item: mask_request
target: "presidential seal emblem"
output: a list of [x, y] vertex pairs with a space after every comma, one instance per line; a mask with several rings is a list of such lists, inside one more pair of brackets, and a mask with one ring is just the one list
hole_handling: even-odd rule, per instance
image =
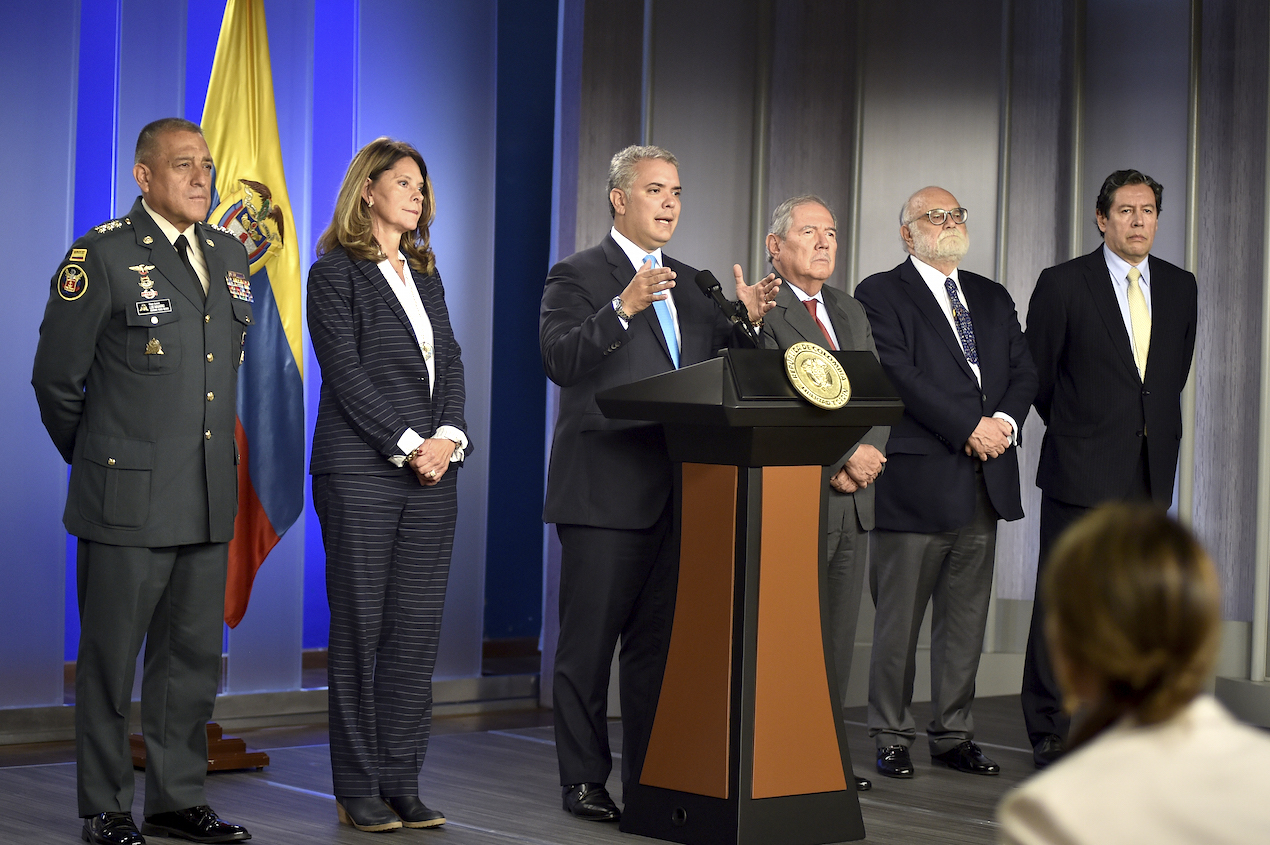
[[810, 402], [818, 407], [830, 410], [841, 408], [849, 401], [851, 394], [849, 380], [840, 363], [827, 350], [811, 342], [799, 342], [786, 349], [784, 357], [786, 375], [797, 392]]

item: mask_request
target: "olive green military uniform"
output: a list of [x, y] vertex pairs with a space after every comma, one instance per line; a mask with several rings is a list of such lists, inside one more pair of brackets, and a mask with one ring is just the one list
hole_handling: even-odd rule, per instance
[[247, 329], [253, 322], [246, 250], [231, 234], [203, 223], [194, 227], [210, 278], [207, 295], [138, 198], [128, 216], [99, 225], [75, 242], [53, 278], [35, 359], [33, 383], [45, 428], [72, 469], [63, 523], [78, 539], [78, 585], [81, 631], [76, 680], [77, 773], [80, 816], [132, 809], [133, 777], [127, 733], [136, 654], [147, 635], [141, 710], [147, 751], [146, 816], [205, 804], [206, 733], [219, 681], [225, 572], [237, 505], [236, 384]]

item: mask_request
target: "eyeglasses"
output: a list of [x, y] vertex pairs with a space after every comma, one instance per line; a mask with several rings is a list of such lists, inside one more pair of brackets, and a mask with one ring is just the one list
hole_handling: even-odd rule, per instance
[[[918, 217], [924, 216], [929, 220], [932, 225], [941, 226], [945, 223], [947, 219], [951, 218], [954, 223], [959, 225], [965, 223], [968, 217], [968, 210], [963, 207], [958, 207], [950, 210], [940, 209], [933, 209]], [[908, 222], [913, 222], [918, 218], [916, 217]]]

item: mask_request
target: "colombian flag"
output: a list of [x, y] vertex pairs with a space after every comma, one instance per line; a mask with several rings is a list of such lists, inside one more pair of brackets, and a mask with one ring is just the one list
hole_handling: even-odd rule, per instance
[[298, 238], [284, 176], [278, 132], [263, 0], [227, 0], [202, 117], [202, 129], [216, 165], [215, 188], [209, 221], [228, 229], [244, 243], [249, 255], [255, 325], [247, 334], [238, 387], [239, 506], [230, 551], [224, 618], [231, 627], [238, 625], [246, 610], [254, 577], [263, 560], [302, 511], [304, 500], [304, 416], [301, 332], [303, 323]]

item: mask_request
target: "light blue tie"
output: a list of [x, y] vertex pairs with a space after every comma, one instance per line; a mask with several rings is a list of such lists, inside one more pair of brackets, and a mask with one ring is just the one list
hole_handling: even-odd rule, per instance
[[[672, 361], [676, 369], [679, 367], [680, 355], [679, 345], [675, 331], [674, 319], [665, 300], [655, 300], [653, 304], [655, 312], [667, 343], [667, 347]], [[656, 255], [650, 254], [645, 257], [645, 262], [651, 263], [654, 268], [658, 266]]]

